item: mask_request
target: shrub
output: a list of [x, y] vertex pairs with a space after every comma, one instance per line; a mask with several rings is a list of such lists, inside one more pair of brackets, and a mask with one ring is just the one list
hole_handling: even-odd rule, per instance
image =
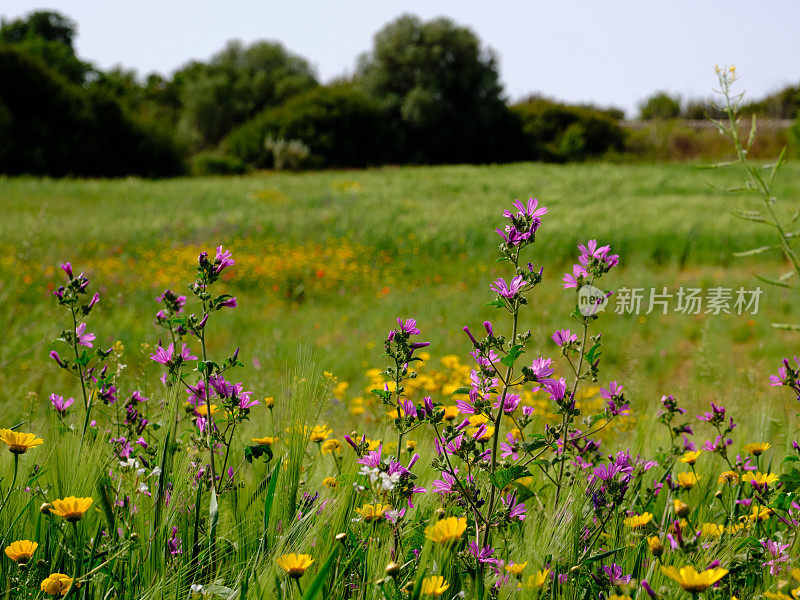
[[272, 153], [265, 147], [265, 139], [270, 136], [275, 139], [298, 140], [307, 146], [310, 152], [309, 166], [360, 167], [382, 163], [389, 157], [397, 139], [397, 131], [376, 102], [352, 86], [341, 84], [314, 89], [294, 97], [280, 107], [267, 110], [236, 129], [224, 140], [222, 147], [226, 152], [254, 166], [269, 167], [274, 165]]
[[513, 106], [511, 110], [519, 120], [524, 139], [524, 147], [522, 159], [558, 162], [581, 160], [602, 155], [612, 151], [619, 151], [623, 149], [625, 136], [624, 131], [613, 118], [606, 113], [592, 107], [572, 106], [541, 98], [532, 98], [524, 102]]
[[215, 152], [202, 152], [193, 156], [191, 162], [191, 173], [196, 176], [211, 175], [233, 175], [246, 173], [249, 169], [248, 165], [237, 158]]
[[672, 96], [662, 91], [655, 94], [640, 104], [640, 118], [645, 120], [654, 119], [671, 119], [679, 117], [681, 113], [681, 108], [680, 99]]
[[86, 89], [71, 83], [36, 59], [10, 46], [0, 45], [0, 103], [3, 107], [0, 118], [0, 172], [8, 174], [34, 174], [92, 176], [122, 176], [126, 175], [161, 176], [178, 174], [184, 171], [182, 157], [172, 138], [155, 127], [135, 122], [107, 92], [97, 89]]

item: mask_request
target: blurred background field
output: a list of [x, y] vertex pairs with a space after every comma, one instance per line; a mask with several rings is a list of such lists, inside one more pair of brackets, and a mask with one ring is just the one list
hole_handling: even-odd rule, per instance
[[[772, 330], [771, 322], [795, 322], [800, 303], [790, 291], [757, 282], [755, 273], [772, 277], [786, 270], [776, 254], [734, 259], [732, 253], [771, 243], [770, 231], [734, 218], [729, 212], [754, 200], [722, 190], [741, 183], [739, 171], [701, 169], [695, 165], [550, 165], [525, 163], [499, 166], [409, 167], [297, 174], [261, 173], [242, 177], [178, 179], [159, 182], [136, 179], [109, 181], [0, 178], [0, 326], [6, 332], [0, 350], [0, 404], [16, 418], [46, 408], [45, 398], [53, 392], [72, 394], [73, 381], [65, 379], [47, 355], [62, 326], [51, 292], [63, 279], [58, 265], [67, 259], [90, 278], [102, 301], [88, 324], [102, 346], [122, 342], [129, 386], [158, 396], [158, 370], [149, 357], [161, 334], [154, 325], [155, 297], [168, 287], [182, 294], [193, 277], [198, 253], [221, 244], [232, 251], [237, 264], [227, 272], [226, 291], [238, 297], [238, 309], [221, 312], [211, 335], [213, 355], [241, 346], [242, 381], [259, 396], [280, 396], [282, 376], [308, 348], [318, 366], [339, 378], [335, 403], [345, 404], [354, 422], [384, 416], [370, 396], [384, 336], [398, 317], [415, 317], [430, 347], [418, 393], [446, 395], [468, 378], [470, 346], [460, 327], [480, 328], [482, 320], [506, 317], [483, 305], [492, 298], [488, 285], [501, 270], [494, 262], [502, 211], [516, 198], [537, 197], [549, 209], [530, 260], [544, 269], [544, 279], [523, 317], [523, 327], [532, 329], [536, 354], [555, 356], [552, 331], [572, 326], [568, 313], [574, 305], [574, 290], [562, 291], [561, 277], [577, 256], [576, 244], [595, 237], [621, 255], [621, 265], [605, 282], [616, 288], [704, 288], [763, 288], [758, 314], [692, 315], [670, 314], [617, 315], [611, 306], [598, 323], [605, 340], [603, 384], [613, 379], [623, 382], [636, 414], [647, 417], [662, 394], [671, 393], [697, 408], [713, 399], [744, 407], [766, 428], [769, 417], [783, 423], [796, 412], [786, 393], [767, 386], [767, 378], [796, 344], [796, 333]], [[800, 197], [800, 164], [790, 163], [781, 174], [777, 195], [791, 205]]]

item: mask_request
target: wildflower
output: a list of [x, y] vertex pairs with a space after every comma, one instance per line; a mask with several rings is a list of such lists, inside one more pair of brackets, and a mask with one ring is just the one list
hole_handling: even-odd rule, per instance
[[421, 593], [424, 595], [436, 598], [440, 597], [450, 586], [443, 576], [431, 576], [424, 579], [423, 580], [421, 588]]
[[513, 492], [505, 497], [501, 497], [501, 501], [505, 509], [508, 510], [508, 519], [512, 522], [515, 518], [522, 522], [525, 518], [526, 508], [524, 503], [516, 501], [516, 492]]
[[557, 345], [562, 346], [573, 342], [577, 342], [578, 338], [576, 334], [571, 333], [570, 329], [565, 329], [561, 330], [557, 330], [551, 337], [551, 338]]
[[612, 586], [627, 584], [631, 580], [631, 575], [623, 575], [622, 567], [616, 564], [613, 564], [609, 566], [602, 566], [602, 571], [607, 575]]
[[709, 537], [720, 537], [724, 531], [723, 525], [708, 522], [701, 525], [701, 531], [702, 535]]
[[771, 444], [766, 442], [762, 442], [758, 443], [750, 443], [743, 447], [743, 450], [752, 454], [755, 456], [760, 456], [764, 452], [770, 448], [771, 448]]
[[355, 510], [365, 522], [371, 522], [384, 516], [387, 511], [391, 509], [391, 505], [383, 505], [379, 503], [375, 504], [365, 504], [360, 508], [355, 508]]
[[651, 536], [647, 538], [648, 546], [655, 557], [660, 557], [664, 550], [664, 547], [659, 537], [657, 536]]
[[69, 398], [65, 400], [63, 397], [56, 394], [51, 394], [49, 397], [54, 408], [61, 413], [64, 413], [74, 402], [74, 398]]
[[449, 517], [440, 520], [434, 525], [426, 527], [425, 532], [426, 538], [439, 544], [446, 545], [459, 540], [466, 529], [467, 525], [466, 518]]
[[88, 510], [93, 501], [92, 497], [78, 497], [70, 496], [63, 499], [54, 500], [50, 509], [51, 513], [64, 518], [69, 522], [76, 522], [82, 519], [84, 515]]
[[406, 440], [406, 449], [409, 453], [413, 452], [416, 448], [417, 444], [417, 442], [413, 440]]
[[538, 570], [536, 574], [532, 575], [528, 578], [528, 587], [539, 589], [543, 588], [548, 582], [550, 574], [550, 569], [544, 569], [542, 570]]
[[698, 573], [693, 566], [682, 567], [679, 569], [673, 566], [662, 566], [661, 569], [663, 574], [677, 582], [683, 590], [693, 593], [702, 592], [721, 579], [728, 573], [728, 569], [718, 568], [713, 568], [702, 571]]
[[341, 442], [337, 439], [328, 439], [322, 444], [321, 449], [322, 454], [329, 454], [334, 453], [341, 454]]
[[310, 441], [313, 442], [320, 443], [327, 439], [332, 433], [332, 429], [325, 425], [314, 425], [310, 433]]
[[[208, 413], [208, 405], [203, 404], [195, 407], [194, 412], [201, 417], [206, 417]], [[219, 411], [219, 407], [215, 404], [210, 404], [210, 413], [212, 416]]]
[[685, 452], [683, 456], [678, 460], [685, 464], [694, 465], [697, 459], [703, 450], [696, 451], [691, 451]]
[[274, 407], [274, 398], [270, 397], [265, 397], [263, 401], [265, 407], [271, 409], [275, 408]]
[[752, 472], [746, 472], [741, 477], [742, 482], [750, 482], [753, 487], [757, 489], [761, 489], [766, 487], [773, 483], [779, 481], [779, 476], [776, 474], [767, 474], [759, 472], [754, 473]]
[[43, 444], [43, 439], [37, 437], [32, 433], [19, 433], [9, 429], [0, 429], [0, 439], [8, 445], [10, 452], [17, 455], [25, 453], [29, 449]]
[[322, 484], [327, 487], [332, 489], [337, 487], [338, 486], [338, 482], [335, 477], [327, 477], [323, 479]]
[[38, 543], [28, 540], [19, 540], [13, 542], [5, 548], [6, 555], [13, 561], [18, 564], [26, 564], [30, 559], [38, 546]]
[[508, 300], [513, 299], [520, 291], [524, 287], [525, 283], [524, 279], [522, 275], [518, 275], [512, 279], [510, 283], [506, 283], [503, 278], [498, 278], [490, 287], [491, 290], [496, 292], [500, 296]]
[[468, 550], [476, 559], [478, 563], [484, 563], [495, 564], [499, 562], [497, 559], [491, 557], [495, 550], [489, 545], [487, 545], [482, 548], [479, 547], [476, 541], [471, 541], [468, 546]]
[[444, 408], [444, 419], [448, 421], [453, 421], [458, 415], [460, 411], [458, 406], [448, 406]]
[[300, 579], [314, 561], [310, 554], [296, 554], [292, 553], [292, 554], [283, 555], [276, 560], [278, 566], [284, 570], [288, 576], [295, 579]]
[[737, 482], [739, 477], [735, 471], [725, 471], [720, 474], [718, 479], [718, 483], [725, 483], [732, 484]]
[[691, 511], [691, 507], [686, 503], [678, 499], [673, 499], [673, 507], [675, 514], [679, 517], [686, 517]]
[[223, 246], [219, 245], [216, 250], [215, 262], [216, 266], [215, 272], [218, 274], [222, 272], [225, 268], [234, 264], [236, 262], [231, 258], [232, 254], [229, 250], [223, 251]]
[[93, 347], [92, 343], [95, 339], [95, 334], [88, 334], [84, 333], [86, 328], [86, 323], [80, 323], [76, 328], [75, 333], [77, 344], [82, 345], [86, 347]]
[[517, 563], [511, 562], [505, 566], [505, 570], [509, 572], [512, 576], [519, 577], [527, 564], [527, 561], [521, 563]]
[[168, 541], [167, 548], [170, 554], [174, 556], [178, 554], [182, 554], [182, 547], [181, 549], [182, 540], [178, 536], [178, 527], [173, 525], [171, 532], [171, 536]]
[[251, 438], [252, 442], [258, 445], [262, 445], [271, 446], [278, 441], [278, 437], [272, 437], [266, 436], [268, 437], [255, 438]]
[[42, 581], [40, 586], [42, 591], [49, 595], [55, 596], [60, 595], [65, 595], [72, 584], [72, 578], [64, 574], [58, 573], [52, 573], [47, 578]]
[[634, 515], [624, 520], [624, 524], [632, 529], [635, 529], [643, 527], [652, 521], [653, 517], [653, 513], [646, 512], [640, 515]]
[[679, 486], [684, 489], [691, 489], [699, 480], [701, 478], [692, 472], [684, 472], [676, 474], [676, 479]]

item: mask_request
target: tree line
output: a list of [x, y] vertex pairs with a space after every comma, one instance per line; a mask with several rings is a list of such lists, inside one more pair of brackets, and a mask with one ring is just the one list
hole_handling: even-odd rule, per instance
[[[233, 40], [207, 61], [190, 61], [167, 78], [155, 73], [140, 79], [135, 71], [118, 68], [103, 71], [75, 55], [76, 24], [69, 18], [53, 11], [37, 11], [21, 18], [0, 24], [0, 172], [10, 174], [165, 177], [193, 172], [240, 172], [252, 168], [295, 168], [358, 167], [387, 164], [492, 163], [528, 160], [563, 162], [615, 155], [625, 150], [626, 132], [621, 126], [622, 110], [565, 104], [536, 95], [510, 105], [499, 80], [497, 56], [469, 29], [444, 18], [425, 21], [411, 15], [400, 16], [375, 34], [372, 48], [359, 57], [354, 75], [322, 85], [308, 61], [277, 42], [259, 41], [249, 45]], [[671, 97], [661, 93], [642, 104], [642, 117], [676, 117]], [[781, 110], [797, 115], [798, 90], [794, 87], [782, 96]], [[760, 113], [775, 106], [765, 101]]]

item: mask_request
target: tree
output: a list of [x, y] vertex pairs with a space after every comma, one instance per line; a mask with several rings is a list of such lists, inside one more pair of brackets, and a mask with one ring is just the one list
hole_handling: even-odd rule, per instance
[[88, 88], [69, 81], [61, 74], [51, 69], [40, 60], [20, 50], [16, 45], [0, 44], [0, 101], [0, 173], [15, 174], [98, 176], [122, 176], [132, 174], [155, 176], [180, 174], [184, 169], [181, 156], [172, 139], [162, 131], [133, 120], [110, 94], [98, 88]]
[[367, 92], [381, 102], [391, 116], [401, 123], [404, 135], [403, 146], [405, 160], [428, 163], [461, 162], [484, 162], [506, 160], [514, 151], [508, 141], [514, 134], [513, 120], [505, 104], [497, 70], [497, 59], [491, 50], [483, 48], [479, 39], [470, 29], [458, 26], [449, 19], [441, 18], [425, 22], [414, 16], [404, 15], [387, 25], [375, 35], [372, 51], [360, 57], [357, 72], [358, 80]]
[[640, 104], [640, 118], [645, 120], [658, 119], [671, 119], [679, 117], [681, 113], [681, 108], [680, 99], [675, 97], [670, 96], [667, 92], [660, 91], [647, 99]]
[[179, 91], [182, 107], [179, 125], [182, 136], [198, 148], [215, 146], [236, 126], [246, 121], [264, 109], [282, 104], [288, 98], [317, 85], [314, 73], [307, 61], [301, 57], [290, 53], [279, 43], [262, 41], [246, 46], [239, 41], [233, 40], [207, 63], [192, 62], [175, 74], [174, 82]]
[[77, 58], [73, 43], [77, 33], [77, 26], [74, 21], [59, 13], [48, 11], [35, 11], [23, 18], [10, 21], [0, 20], [0, 41], [13, 45], [24, 52], [42, 60], [46, 64], [74, 83], [84, 83], [93, 69], [91, 65]]

